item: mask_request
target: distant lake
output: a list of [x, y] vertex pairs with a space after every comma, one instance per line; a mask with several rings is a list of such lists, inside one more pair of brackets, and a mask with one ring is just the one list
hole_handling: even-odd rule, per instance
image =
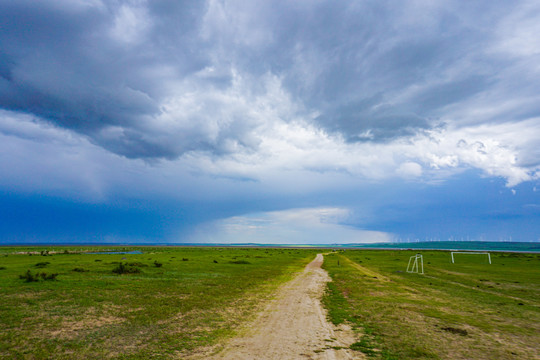
[[143, 254], [143, 252], [139, 250], [136, 250], [132, 251], [109, 251], [95, 252], [85, 253], [88, 254]]

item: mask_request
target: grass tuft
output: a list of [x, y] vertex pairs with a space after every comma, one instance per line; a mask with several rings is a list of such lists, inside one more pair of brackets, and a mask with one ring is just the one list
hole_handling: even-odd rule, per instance
[[450, 327], [444, 327], [440, 329], [451, 333], [456, 334], [463, 336], [467, 336], [468, 334], [467, 330], [458, 328]]
[[230, 264], [251, 264], [251, 263], [245, 260], [236, 260], [232, 261], [229, 261]]
[[350, 349], [357, 351], [359, 351], [369, 356], [376, 356], [378, 353], [374, 350], [374, 346], [373, 345], [370, 341], [366, 339], [362, 339], [361, 341], [357, 342], [354, 343], [350, 345]]
[[50, 262], [39, 262], [34, 265], [34, 266], [38, 268], [43, 268], [50, 264]]

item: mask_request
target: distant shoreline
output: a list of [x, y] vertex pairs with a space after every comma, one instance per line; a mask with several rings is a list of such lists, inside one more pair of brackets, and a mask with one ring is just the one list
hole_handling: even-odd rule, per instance
[[368, 250], [406, 250], [419, 251], [423, 250], [428, 251], [480, 251], [503, 252], [528, 253], [540, 253], [540, 242], [500, 242], [478, 241], [434, 241], [432, 242], [402, 243], [389, 243], [367, 244], [356, 243], [350, 244], [268, 244], [246, 243], [235, 243], [231, 244], [219, 243], [147, 243], [143, 244], [117, 243], [12, 243], [0, 244], [0, 248], [30, 248], [63, 247], [69, 248], [76, 247], [90, 247], [99, 248], [110, 247], [115, 249], [124, 247], [137, 248], [166, 247], [192, 247], [257, 248], [322, 249], [349, 250], [357, 249]]

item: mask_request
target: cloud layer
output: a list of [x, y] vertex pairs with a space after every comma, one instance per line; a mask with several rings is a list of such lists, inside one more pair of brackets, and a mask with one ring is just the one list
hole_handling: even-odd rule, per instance
[[[0, 186], [7, 191], [44, 194], [93, 202], [122, 198], [173, 199], [184, 201], [300, 196], [322, 196], [338, 188], [356, 191], [375, 182], [440, 184], [473, 169], [488, 178], [503, 178], [507, 187], [538, 181], [540, 174], [540, 81], [540, 5], [533, 1], [500, 2], [487, 1], [407, 2], [397, 5], [388, 1], [271, 1], [255, 2], [219, 0], [197, 1], [145, 1], [57, 0], [44, 2], [0, 0], [0, 149], [5, 156], [0, 156]], [[304, 205], [274, 205], [248, 211], [300, 208]], [[313, 200], [310, 209], [328, 205]]]

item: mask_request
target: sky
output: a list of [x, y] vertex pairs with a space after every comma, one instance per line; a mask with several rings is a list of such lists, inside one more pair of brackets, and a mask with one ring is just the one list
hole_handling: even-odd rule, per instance
[[540, 3], [536, 1], [276, 1], [52, 0], [46, 1], [0, 0], [0, 244], [45, 243], [182, 243], [213, 242], [234, 243], [366, 243], [392, 241], [444, 240], [540, 241]]

